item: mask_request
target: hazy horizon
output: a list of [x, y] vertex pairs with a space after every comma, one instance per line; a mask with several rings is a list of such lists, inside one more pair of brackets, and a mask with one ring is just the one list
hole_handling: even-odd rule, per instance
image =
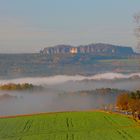
[[26, 0], [22, 1], [14, 0], [12, 1], [8, 0], [4, 1], [0, 0], [0, 53], [25, 53], [37, 52], [41, 49], [45, 47], [61, 44], [79, 45], [84, 44], [82, 45], [93, 43], [103, 43], [119, 45], [126, 46], [130, 46], [136, 49], [137, 41], [134, 34], [134, 30], [136, 26], [133, 17], [135, 13], [139, 12], [140, 1], [138, 0], [133, 1], [129, 0], [125, 1], [119, 0], [108, 0], [104, 1], [100, 0], [73, 0], [69, 1], [63, 0], [58, 1], [52, 0], [39, 0], [29, 0], [31, 1]]

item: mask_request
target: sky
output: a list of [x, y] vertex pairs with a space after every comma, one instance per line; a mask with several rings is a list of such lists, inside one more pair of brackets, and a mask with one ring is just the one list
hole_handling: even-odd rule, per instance
[[136, 50], [137, 42], [136, 38], [134, 35], [134, 30], [136, 26], [133, 17], [135, 13], [140, 12], [140, 0], [0, 0], [0, 53], [23, 53], [38, 52], [45, 47], [61, 44], [78, 45], [83, 45], [93, 43], [106, 43], [119, 45], [130, 46]]

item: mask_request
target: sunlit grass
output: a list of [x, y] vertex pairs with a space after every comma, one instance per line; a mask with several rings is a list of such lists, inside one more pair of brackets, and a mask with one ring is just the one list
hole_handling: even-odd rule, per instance
[[1, 118], [0, 121], [0, 140], [133, 140], [139, 140], [140, 134], [140, 127], [138, 123], [137, 123], [133, 120], [122, 115], [116, 114], [112, 114], [101, 112], [68, 112], [66, 113], [59, 113], [47, 114], [28, 116], [12, 118]]

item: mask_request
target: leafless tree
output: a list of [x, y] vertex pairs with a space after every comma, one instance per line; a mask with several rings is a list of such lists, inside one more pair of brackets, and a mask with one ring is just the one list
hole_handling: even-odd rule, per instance
[[136, 24], [136, 27], [134, 31], [135, 33], [136, 38], [138, 42], [137, 43], [137, 48], [140, 52], [140, 11], [138, 14], [137, 12], [134, 16], [134, 20]]

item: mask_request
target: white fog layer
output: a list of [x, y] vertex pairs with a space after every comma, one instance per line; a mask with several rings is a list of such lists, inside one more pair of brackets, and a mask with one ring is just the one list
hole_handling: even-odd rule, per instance
[[92, 80], [114, 80], [125, 79], [136, 78], [140, 78], [140, 73], [134, 73], [128, 74], [116, 73], [108, 72], [110, 73], [95, 74], [97, 75], [89, 76], [76, 75], [72, 76], [64, 75], [59, 75], [47, 77], [29, 77], [16, 79], [4, 80], [0, 80], [0, 84], [13, 83], [29, 83], [37, 85], [49, 85], [58, 84], [70, 81], [75, 81]]

